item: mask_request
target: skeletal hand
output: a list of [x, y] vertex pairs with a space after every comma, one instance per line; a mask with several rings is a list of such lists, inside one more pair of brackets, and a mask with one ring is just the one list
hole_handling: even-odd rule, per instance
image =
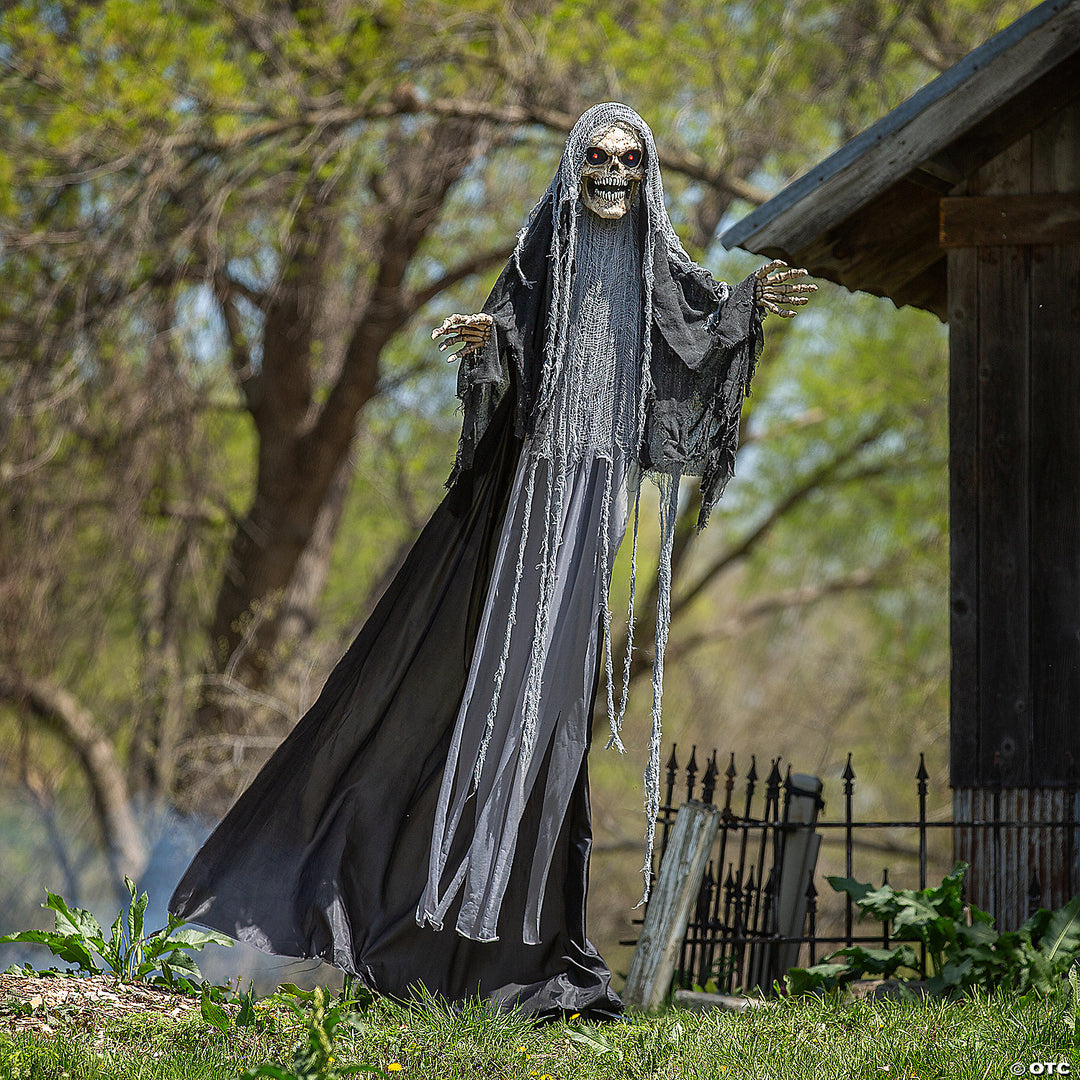
[[432, 340], [443, 337], [439, 345], [440, 352], [458, 345], [464, 346], [447, 356], [447, 362], [451, 362], [464, 354], [473, 352], [483, 347], [488, 341], [492, 331], [493, 319], [489, 314], [479, 313], [471, 315], [452, 314], [438, 327], [431, 334]]
[[[792, 307], [805, 305], [818, 286], [811, 282], [794, 280], [808, 276], [806, 269], [791, 269], [783, 261], [773, 260], [755, 272], [755, 301], [760, 308], [786, 318], [793, 318], [797, 313]], [[780, 305], [793, 305], [786, 309]]]

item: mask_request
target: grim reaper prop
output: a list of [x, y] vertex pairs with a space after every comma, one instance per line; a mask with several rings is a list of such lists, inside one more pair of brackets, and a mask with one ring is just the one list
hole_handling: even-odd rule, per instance
[[[790, 281], [804, 273], [770, 263], [734, 289], [715, 281], [687, 256], [668, 221], [652, 132], [634, 111], [617, 103], [588, 110], [573, 127], [554, 181], [533, 211], [480, 316], [454, 316], [433, 334], [462, 345], [458, 387], [465, 414], [457, 458], [445, 498], [321, 694], [194, 858], [169, 904], [174, 914], [208, 925], [275, 954], [323, 958], [383, 992], [405, 996], [419, 984], [452, 1000], [481, 995], [543, 1017], [572, 1011], [602, 1017], [619, 1011], [607, 968], [585, 935], [585, 903], [591, 834], [586, 755], [601, 666], [605, 669], [612, 743], [618, 747], [629, 679], [629, 646], [617, 705], [607, 597], [611, 565], [631, 516], [636, 564], [640, 484], [647, 473], [659, 483], [661, 544], [651, 739], [646, 776], [646, 890], [659, 792], [660, 699], [669, 605], [671, 543], [681, 476], [701, 476], [701, 525], [733, 472], [740, 412], [760, 346], [762, 311], [805, 302], [814, 285]], [[631, 631], [636, 577], [631, 574]]]

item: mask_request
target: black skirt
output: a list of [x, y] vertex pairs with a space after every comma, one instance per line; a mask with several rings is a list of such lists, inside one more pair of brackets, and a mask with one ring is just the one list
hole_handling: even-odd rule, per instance
[[526, 945], [521, 940], [532, 840], [539, 833], [546, 770], [561, 768], [551, 746], [522, 820], [517, 852], [499, 919], [499, 941], [479, 943], [456, 934], [451, 916], [442, 932], [418, 926], [415, 913], [426, 882], [435, 808], [452, 732], [461, 705], [492, 565], [521, 444], [514, 434], [507, 400], [482, 439], [471, 468], [459, 476], [419, 537], [404, 564], [312, 706], [217, 827], [191, 863], [169, 902], [172, 914], [211, 927], [273, 954], [324, 960], [359, 977], [371, 990], [407, 998], [419, 988], [453, 1001], [479, 996], [545, 1018], [574, 1012], [601, 1019], [618, 1015], [622, 1006], [610, 986], [610, 972], [584, 932], [591, 831], [586, 757], [579, 765], [571, 802], [559, 834], [541, 913], [541, 945]]

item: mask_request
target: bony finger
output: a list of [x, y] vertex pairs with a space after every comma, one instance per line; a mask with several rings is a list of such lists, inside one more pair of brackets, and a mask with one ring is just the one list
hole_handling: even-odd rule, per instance
[[474, 354], [478, 351], [476, 346], [466, 345], [466, 346], [450, 354], [447, 358], [447, 362], [452, 362], [466, 356]]
[[787, 266], [787, 264], [781, 260], [772, 260], [756, 271], [754, 276], [760, 280], [764, 278], [774, 270]]
[[445, 334], [461, 323], [462, 316], [452, 314], [445, 319], [432, 333], [433, 339], [440, 334]]

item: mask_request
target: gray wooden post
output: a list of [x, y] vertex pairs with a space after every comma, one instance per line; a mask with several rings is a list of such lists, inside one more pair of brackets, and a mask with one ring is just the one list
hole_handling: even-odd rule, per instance
[[622, 997], [626, 1004], [648, 1010], [657, 1008], [663, 1001], [672, 981], [679, 952], [689, 919], [699, 892], [708, 856], [718, 829], [719, 811], [713, 806], [689, 801], [679, 808], [657, 881], [650, 898], [643, 927], [633, 956]]

